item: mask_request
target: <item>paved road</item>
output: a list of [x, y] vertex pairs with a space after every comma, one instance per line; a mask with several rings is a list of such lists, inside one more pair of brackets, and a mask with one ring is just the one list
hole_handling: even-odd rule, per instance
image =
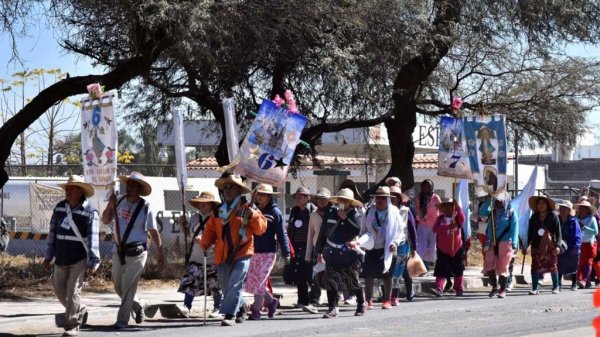
[[[412, 303], [403, 303], [391, 310], [382, 310], [378, 307], [368, 312], [365, 317], [353, 317], [354, 307], [342, 307], [342, 312], [339, 318], [332, 320], [322, 320], [320, 315], [310, 315], [297, 310], [285, 310], [273, 320], [251, 321], [231, 327], [221, 327], [218, 321], [211, 321], [204, 327], [200, 318], [192, 318], [184, 320], [166, 320], [161, 318], [148, 321], [125, 332], [113, 332], [109, 327], [112, 322], [108, 322], [82, 330], [81, 336], [142, 336], [155, 337], [178, 336], [244, 336], [283, 336], [290, 337], [325, 336], [329, 337], [346, 336], [457, 336], [465, 337], [476, 336], [594, 336], [594, 331], [591, 326], [592, 319], [600, 313], [592, 307], [592, 290], [573, 292], [567, 291], [557, 295], [550, 295], [547, 289], [539, 296], [530, 296], [526, 294], [527, 288], [518, 288], [504, 300], [487, 298], [485, 290], [468, 292], [466, 298], [446, 297], [442, 299], [420, 298]], [[55, 335], [59, 330], [41, 332], [32, 327], [29, 334], [51, 336]]]

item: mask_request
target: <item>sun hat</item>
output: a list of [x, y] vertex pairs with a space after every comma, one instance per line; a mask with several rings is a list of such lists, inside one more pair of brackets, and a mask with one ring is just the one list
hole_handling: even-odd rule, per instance
[[330, 198], [331, 203], [339, 203], [340, 200], [345, 200], [350, 201], [351, 205], [356, 206], [358, 207], [364, 205], [359, 201], [355, 199], [354, 198], [354, 193], [351, 189], [347, 188], [342, 188], [336, 195], [336, 196]]
[[78, 175], [70, 175], [66, 183], [62, 183], [57, 185], [60, 187], [64, 190], [68, 186], [74, 186], [78, 187], [82, 189], [86, 198], [89, 198], [94, 195], [94, 189], [92, 185], [84, 182], [84, 178], [82, 176]]
[[302, 186], [298, 188], [294, 194], [295, 195], [299, 194], [309, 196], [311, 196], [311, 193], [309, 189], [303, 186]]
[[531, 210], [535, 212], [537, 212], [537, 204], [540, 199], [546, 200], [547, 203], [549, 208], [549, 211], [552, 211], [556, 209], [556, 204], [554, 200], [545, 196], [533, 196], [529, 198], [528, 202]]
[[556, 204], [560, 210], [561, 207], [569, 209], [572, 216], [576, 215], [575, 214], [575, 210], [572, 203], [570, 201], [559, 199], [561, 200], [556, 200]]
[[280, 194], [280, 192], [276, 192], [273, 190], [273, 186], [268, 184], [260, 184], [255, 190], [256, 194], [257, 193], [272, 195], [276, 195]]
[[325, 188], [319, 188], [315, 194], [314, 193], [314, 197], [319, 198], [323, 198], [327, 199], [331, 198], [331, 193], [329, 189]]
[[582, 207], [586, 207], [590, 209], [590, 214], [592, 214], [592, 215], [597, 213], [597, 209], [588, 201], [587, 200], [583, 200], [583, 201], [579, 203], [575, 206], [579, 207], [577, 208]]
[[388, 185], [393, 184], [395, 187], [397, 183], [401, 188], [402, 184], [401, 180], [397, 177], [390, 177], [386, 179], [385, 182]]
[[377, 197], [391, 197], [390, 191], [390, 187], [386, 186], [379, 186], [375, 193], [376, 198]]
[[140, 195], [143, 196], [147, 196], [151, 194], [152, 190], [151, 186], [150, 185], [147, 181], [145, 177], [141, 173], [134, 171], [132, 171], [129, 175], [121, 176], [120, 175], [119, 179], [125, 186], [127, 182], [128, 181], [133, 181], [139, 184], [141, 187]]
[[190, 205], [191, 205], [196, 208], [199, 208], [197, 204], [206, 203], [212, 203], [215, 205], [219, 205], [220, 201], [218, 200], [214, 194], [208, 191], [204, 191], [197, 196], [189, 200]]
[[242, 195], [243, 194], [250, 193], [251, 189], [244, 183], [240, 175], [236, 174], [231, 174], [224, 177], [220, 178], [215, 181], [215, 186], [219, 189], [223, 190], [223, 187], [228, 184], [236, 185], [236, 186], [240, 187]]

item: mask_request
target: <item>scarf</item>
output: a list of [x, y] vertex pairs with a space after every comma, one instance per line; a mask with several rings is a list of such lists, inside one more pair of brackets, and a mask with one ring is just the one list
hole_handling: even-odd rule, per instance
[[218, 215], [224, 224], [229, 222], [231, 213], [234, 209], [236, 209], [239, 203], [242, 195], [238, 195], [231, 203], [227, 202], [222, 203], [219, 207], [218, 210]]

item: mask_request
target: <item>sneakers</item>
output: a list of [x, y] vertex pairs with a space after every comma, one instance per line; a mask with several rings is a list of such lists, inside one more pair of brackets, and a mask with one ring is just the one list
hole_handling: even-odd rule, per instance
[[134, 317], [136, 324], [141, 324], [144, 320], [144, 311], [147, 306], [147, 304], [145, 301], [141, 301], [139, 302], [139, 306], [138, 308], [134, 310], [135, 317]]
[[392, 302], [390, 301], [384, 301], [382, 305], [382, 309], [391, 309], [392, 307]]
[[223, 318], [223, 315], [221, 314], [219, 309], [216, 308], [209, 312], [208, 317], [211, 318]]
[[559, 288], [555, 288], [552, 290], [552, 294], [558, 294], [560, 293], [560, 289]]
[[373, 309], [374, 306], [373, 301], [374, 300], [370, 300], [366, 302], [366, 309], [370, 310]]
[[506, 292], [505, 290], [501, 290], [498, 294], [497, 297], [501, 299], [504, 299], [506, 296]]
[[310, 304], [306, 306], [301, 307], [303, 308], [301, 309], [305, 312], [312, 314], [318, 314], [319, 312], [317, 308], [311, 304]]
[[275, 315], [279, 302], [276, 298], [273, 298], [273, 299], [269, 305], [268, 306], [268, 316], [269, 318], [273, 318]]
[[585, 286], [580, 280], [579, 282], [578, 280], [577, 285], [579, 289], [584, 289], [585, 287]]
[[576, 284], [573, 284], [570, 288], [571, 291], [576, 291], [578, 288]]
[[530, 295], [539, 295], [539, 290], [531, 290], [527, 293]]
[[252, 308], [252, 311], [248, 318], [248, 320], [259, 320], [261, 319], [261, 315], [260, 311], [256, 310], [257, 309]]
[[113, 328], [116, 330], [122, 330], [128, 328], [128, 322], [121, 321], [117, 321], [114, 325]]
[[233, 315], [225, 315], [225, 316], [221, 323], [222, 326], [235, 326], [236, 322], [236, 321]]
[[294, 306], [294, 308], [299, 309], [303, 309], [303, 307], [306, 307], [304, 305], [300, 303], [296, 303]]
[[84, 307], [81, 312], [79, 322], [80, 320], [80, 327], [84, 327], [86, 325], [88, 318], [88, 312], [86, 308]]
[[65, 329], [65, 330], [62, 336], [77, 336], [79, 333], [79, 329], [78, 327], [74, 327], [74, 328]]
[[432, 292], [435, 296], [439, 298], [443, 297], [443, 290], [439, 289], [433, 289]]
[[511, 292], [513, 289], [513, 284], [511, 283], [509, 285], [508, 283], [506, 290], [504, 291], [508, 292]]
[[452, 292], [453, 288], [452, 290], [453, 285], [452, 281], [448, 281], [445, 286], [443, 291], [444, 293], [448, 293]]
[[498, 294], [498, 290], [497, 288], [493, 288], [490, 292], [488, 296], [491, 298], [497, 295]]
[[393, 307], [398, 305], [398, 299], [394, 297], [392, 297], [391, 300], [391, 306], [393, 306]]
[[323, 319], [328, 319], [337, 318], [339, 313], [339, 309], [337, 307], [335, 308], [330, 308], [330, 310], [326, 313], [323, 315]]
[[355, 316], [359, 316], [360, 317], [364, 316], [366, 312], [366, 308], [364, 304], [362, 305], [358, 305], [355, 314]]
[[463, 291], [457, 291], [456, 293], [456, 297], [464, 297], [464, 295]]

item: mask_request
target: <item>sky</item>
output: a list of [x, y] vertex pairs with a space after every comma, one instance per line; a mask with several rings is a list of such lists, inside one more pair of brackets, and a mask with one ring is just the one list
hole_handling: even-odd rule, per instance
[[[10, 42], [5, 35], [0, 34], [0, 79], [10, 79], [11, 75], [24, 69], [30, 70], [38, 68], [50, 69], [59, 67], [63, 72], [67, 72], [74, 76], [78, 76], [97, 73], [101, 73], [103, 69], [96, 69], [91, 65], [91, 61], [86, 58], [67, 53], [57, 43], [57, 33], [43, 22], [31, 26], [26, 37], [18, 38], [18, 50], [23, 63], [11, 59]], [[596, 130], [596, 138], [593, 134], [583, 137], [582, 144], [587, 145], [600, 142], [600, 108], [588, 115], [588, 120], [592, 129]], [[600, 46], [589, 46], [572, 44], [567, 46], [567, 53], [574, 56], [593, 57], [600, 57]], [[76, 118], [68, 128], [77, 130], [79, 122]], [[28, 87], [27, 91], [32, 94], [38, 89]], [[37, 143], [42, 143], [43, 139], [37, 139]], [[27, 98], [31, 96], [26, 94]]]

